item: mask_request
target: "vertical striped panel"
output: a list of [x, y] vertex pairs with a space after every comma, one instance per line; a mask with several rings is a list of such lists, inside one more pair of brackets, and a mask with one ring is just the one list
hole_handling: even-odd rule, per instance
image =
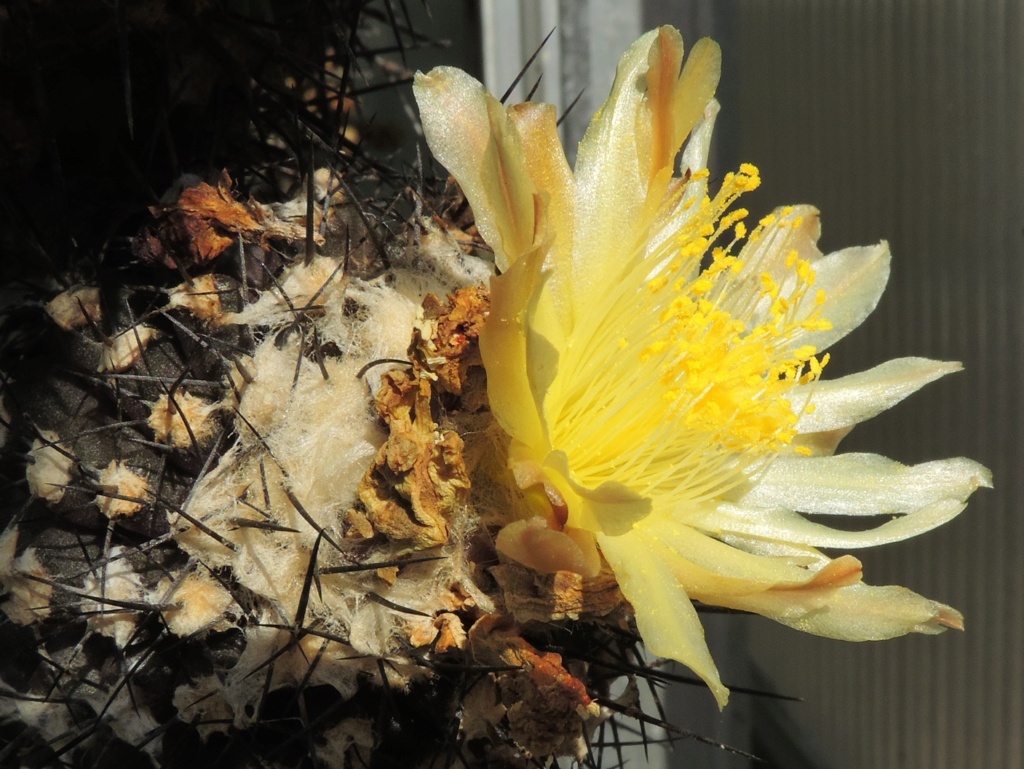
[[811, 638], [755, 620], [749, 630], [759, 666], [780, 690], [804, 696], [807, 704], [764, 709], [764, 723], [791, 724], [813, 767], [939, 769], [1024, 767], [1024, 563], [1024, 447], [1024, 412], [1019, 391], [1024, 372], [1024, 122], [1024, 14], [1018, 0], [852, 0], [826, 3], [813, 0], [763, 0], [728, 4], [735, 14], [737, 102], [724, 104], [720, 125], [738, 126], [737, 157], [760, 165], [765, 182], [752, 206], [760, 214], [776, 203], [812, 202], [822, 209], [825, 250], [889, 239], [895, 259], [889, 289], [874, 317], [834, 351], [831, 376], [855, 370], [904, 354], [962, 360], [967, 368], [854, 432], [844, 449], [876, 451], [909, 462], [966, 454], [985, 462], [995, 473], [997, 492], [980, 492], [959, 520], [918, 540], [862, 553], [869, 582], [903, 584], [964, 610], [968, 632], [856, 646]]

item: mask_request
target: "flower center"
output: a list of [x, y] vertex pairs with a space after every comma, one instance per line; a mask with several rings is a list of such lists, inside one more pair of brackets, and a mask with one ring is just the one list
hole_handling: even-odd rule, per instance
[[[766, 218], [748, 234], [744, 222], [747, 210], [727, 211], [739, 196], [760, 184], [757, 168], [745, 163], [737, 174], [728, 174], [713, 199], [703, 194], [706, 171], [696, 174], [667, 201], [677, 230], [653, 247], [645, 244], [626, 266], [624, 279], [609, 290], [607, 303], [591, 323], [578, 323], [560, 374], [566, 375], [564, 397], [549, 414], [553, 445], [565, 448], [575, 480], [590, 487], [613, 477], [643, 495], [685, 496], [689, 502], [716, 496], [742, 480], [742, 469], [758, 459], [786, 448], [795, 439], [798, 419], [785, 395], [792, 387], [816, 380], [829, 357], [818, 358], [814, 347], [797, 344], [802, 332], [827, 329], [830, 325], [819, 316], [825, 293], [812, 291], [816, 272], [795, 248], [779, 255], [780, 239], [804, 224], [791, 208]], [[731, 253], [741, 241], [747, 241], [740, 257]]]

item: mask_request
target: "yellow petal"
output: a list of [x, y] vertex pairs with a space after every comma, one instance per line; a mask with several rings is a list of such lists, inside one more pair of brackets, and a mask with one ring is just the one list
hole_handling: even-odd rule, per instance
[[567, 525], [593, 534], [602, 533], [614, 536], [625, 534], [637, 523], [647, 518], [652, 509], [651, 500], [640, 495], [622, 484], [610, 479], [593, 488], [585, 487], [574, 480], [570, 472], [568, 459], [564, 452], [552, 451], [545, 459], [543, 464], [549, 481], [555, 484], [568, 506]]
[[677, 30], [662, 28], [643, 35], [625, 52], [619, 62], [611, 95], [595, 116], [579, 146], [576, 164], [576, 239], [573, 263], [574, 305], [578, 314], [601, 305], [602, 294], [615, 285], [628, 260], [642, 253], [671, 178], [674, 160], [686, 135], [700, 117], [718, 82], [720, 53], [714, 42], [699, 44], [694, 65], [687, 65], [682, 79], [678, 76], [682, 47]]
[[605, 558], [614, 571], [621, 590], [634, 609], [638, 629], [648, 649], [655, 655], [676, 660], [686, 666], [704, 680], [714, 695], [720, 708], [724, 708], [728, 700], [728, 690], [721, 682], [718, 672], [705, 641], [703, 628], [696, 612], [685, 591], [676, 579], [670, 568], [671, 557], [657, 545], [632, 531], [619, 537], [598, 535], [598, 543]]
[[546, 256], [544, 266], [547, 276], [535, 300], [536, 305], [530, 314], [531, 322], [552, 344], [561, 349], [573, 323], [571, 292], [571, 262], [575, 231], [575, 187], [572, 172], [567, 163], [558, 133], [555, 108], [551, 104], [526, 103], [512, 106], [507, 113], [518, 134], [524, 154], [525, 168], [535, 187], [547, 194], [541, 212], [542, 220], [540, 228], [545, 244]]
[[491, 305], [488, 318], [481, 331], [479, 339], [481, 354], [488, 377], [488, 395], [492, 412], [503, 430], [512, 438], [542, 456], [547, 452], [547, 441], [541, 418], [540, 407], [534, 397], [527, 346], [527, 331], [524, 325], [524, 317], [538, 283], [543, 279], [540, 273], [544, 253], [534, 249], [517, 261], [502, 275], [491, 280]]

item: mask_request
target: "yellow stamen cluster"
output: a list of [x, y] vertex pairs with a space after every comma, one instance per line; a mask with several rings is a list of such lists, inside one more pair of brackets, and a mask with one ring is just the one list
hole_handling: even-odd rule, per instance
[[[792, 442], [798, 417], [783, 396], [791, 386], [818, 378], [828, 358], [818, 359], [812, 346], [792, 347], [797, 332], [829, 327], [816, 313], [825, 298], [820, 291], [815, 297], [815, 311], [798, 318], [795, 311], [815, 282], [815, 271], [795, 250], [788, 254], [784, 264], [790, 274], [759, 273], [756, 296], [744, 299], [741, 292], [752, 290], [736, 279], [744, 264], [728, 251], [746, 234], [744, 209], [723, 213], [741, 193], [758, 188], [760, 180], [756, 167], [745, 163], [738, 174], [728, 174], [714, 199], [703, 198], [700, 213], [677, 237], [678, 256], [670, 265], [677, 277], [671, 286], [677, 295], [667, 302], [661, 295], [671, 281], [664, 274], [648, 281], [649, 292], [665, 306], [652, 333], [655, 340], [640, 352], [640, 362], [657, 364], [664, 389], [662, 396], [671, 418], [686, 429], [706, 433], [721, 448], [736, 451], [777, 451]], [[702, 271], [699, 265], [713, 242], [734, 227], [735, 236], [730, 246], [713, 248], [710, 263]], [[748, 238], [756, 243], [765, 227], [776, 223], [775, 216], [764, 219]], [[800, 218], [788, 219], [793, 209], [783, 209], [781, 226], [801, 227]], [[750, 316], [758, 314], [760, 323], [749, 327]], [[762, 303], [769, 303], [768, 313], [755, 311]], [[780, 281], [796, 284], [783, 291]]]
[[[794, 441], [798, 416], [784, 396], [791, 387], [816, 380], [826, 362], [811, 346], [796, 344], [800, 332], [829, 327], [819, 316], [823, 293], [811, 294], [815, 278], [813, 267], [794, 250], [782, 260], [768, 248], [775, 261], [760, 271], [765, 256], [756, 246], [767, 228], [801, 227], [802, 222], [784, 209], [747, 233], [745, 209], [728, 210], [740, 195], [760, 185], [757, 168], [744, 163], [738, 174], [727, 174], [714, 198], [691, 192], [703, 189], [704, 177], [696, 173], [668, 204], [685, 217], [685, 223], [653, 253], [638, 255], [628, 278], [615, 288], [585, 343], [569, 351], [565, 364], [572, 366], [576, 383], [548, 413], [556, 444], [565, 447], [578, 480], [593, 484], [610, 475], [641, 493], [666, 493], [681, 487], [679, 473], [692, 463], [693, 477], [685, 487], [694, 497], [708, 496], [735, 482], [738, 457], [754, 457], [782, 450]], [[751, 247], [743, 254], [749, 265], [731, 252], [744, 238]]]

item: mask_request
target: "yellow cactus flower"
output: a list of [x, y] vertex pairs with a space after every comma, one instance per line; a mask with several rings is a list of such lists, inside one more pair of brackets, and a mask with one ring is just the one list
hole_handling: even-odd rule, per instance
[[[855, 548], [897, 541], [933, 528], [960, 513], [974, 489], [991, 484], [988, 470], [967, 459], [954, 459], [909, 466], [872, 454], [833, 454], [847, 431], [960, 365], [913, 358], [890, 361], [868, 371], [830, 381], [819, 379], [829, 346], [855, 328], [874, 309], [889, 275], [887, 244], [820, 254], [818, 212], [809, 206], [783, 207], [749, 228], [736, 199], [759, 185], [758, 169], [746, 163], [711, 190], [706, 163], [716, 104], [721, 52], [710, 39], [697, 42], [682, 68], [683, 45], [677, 30], [664, 26], [639, 38], [621, 57], [611, 95], [592, 121], [570, 170], [558, 138], [553, 105], [528, 103], [505, 108], [474, 79], [458, 69], [440, 68], [416, 78], [415, 91], [429, 148], [462, 186], [501, 274], [491, 280], [491, 311], [480, 340], [493, 416], [510, 438], [509, 475], [522, 491], [523, 511], [498, 535], [498, 550], [532, 568], [595, 574], [605, 559], [635, 612], [638, 629], [651, 652], [680, 661], [705, 680], [722, 707], [727, 698], [691, 600], [754, 612], [807, 632], [853, 641], [963, 627], [959, 612], [898, 586], [865, 586], [856, 557], [826, 557], [816, 547]], [[804, 515], [885, 516], [884, 522], [868, 530], [835, 530]]]

